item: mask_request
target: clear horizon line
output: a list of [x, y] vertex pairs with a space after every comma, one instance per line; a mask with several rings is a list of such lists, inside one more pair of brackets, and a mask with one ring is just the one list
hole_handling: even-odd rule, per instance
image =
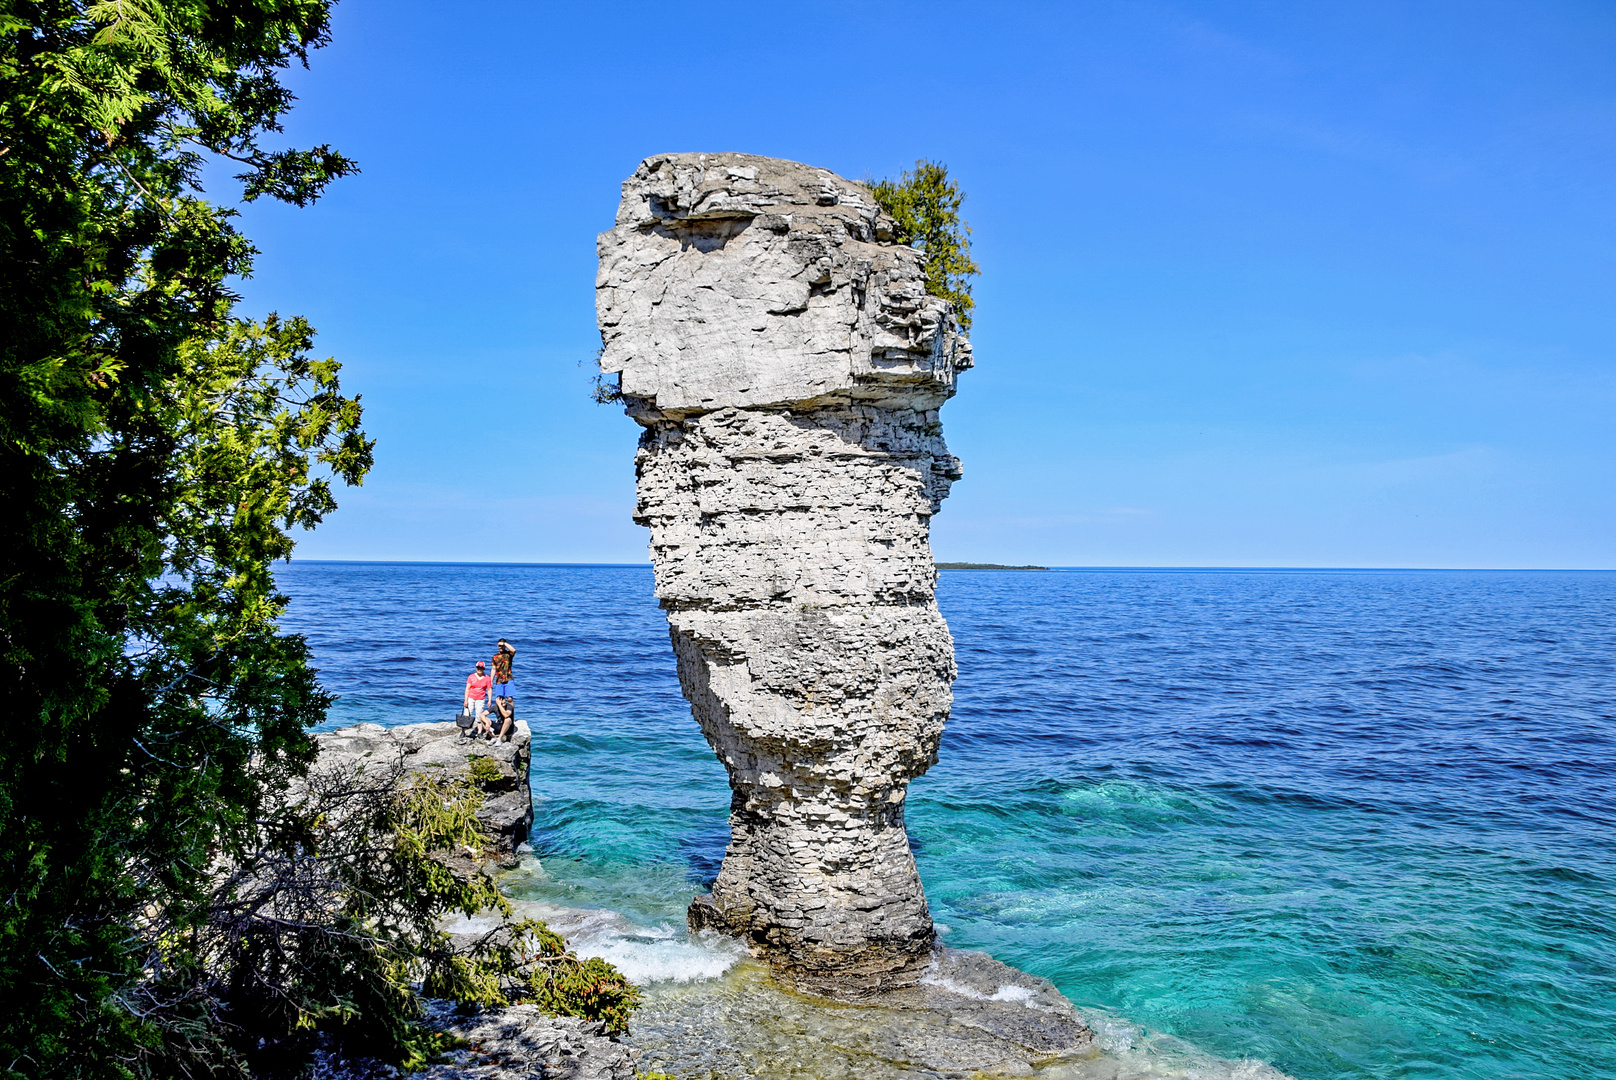
[[[1122, 572], [1380, 572], [1591, 573], [1616, 572], [1616, 567], [1547, 568], [1543, 567], [1336, 566], [1272, 565], [1262, 566], [1167, 564], [1102, 564], [1084, 565], [1002, 564], [1007, 568], [1027, 573], [1027, 566], [1037, 567], [1032, 571]], [[299, 558], [288, 558], [287, 563], [335, 563], [381, 565], [547, 567], [601, 568], [652, 568], [652, 562], [517, 561], [477, 560]], [[957, 572], [974, 572], [967, 568]]]

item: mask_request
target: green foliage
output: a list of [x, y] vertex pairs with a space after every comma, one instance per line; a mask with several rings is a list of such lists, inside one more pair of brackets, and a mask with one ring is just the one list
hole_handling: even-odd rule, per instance
[[[292, 101], [279, 76], [327, 40], [328, 0], [13, 0], [0, 8], [0, 506], [0, 896], [0, 1076], [65, 1078], [269, 1076], [300, 1071], [317, 1039], [419, 1065], [444, 1041], [418, 1024], [418, 990], [476, 1004], [533, 998], [619, 1024], [635, 993], [620, 977], [572, 957], [544, 927], [516, 922], [486, 876], [451, 869], [480, 845], [473, 788], [445, 779], [398, 787], [398, 775], [301, 778], [315, 752], [307, 731], [329, 707], [301, 637], [281, 633], [272, 563], [335, 507], [333, 484], [358, 484], [372, 463], [358, 398], [342, 395], [336, 362], [311, 357], [312, 331], [300, 318], [240, 319], [230, 281], [249, 272], [254, 248], [233, 226], [235, 211], [205, 201], [196, 180], [209, 157], [240, 162], [243, 194], [305, 205], [355, 165], [326, 146], [297, 151], [264, 146]], [[492, 908], [504, 917], [485, 939], [459, 949], [436, 926], [445, 912]]]
[[471, 755], [469, 759], [469, 773], [474, 783], [484, 787], [500, 785], [507, 779], [505, 772], [496, 760], [482, 755]]
[[[332, 1034], [345, 1049], [398, 1061], [421, 1063], [435, 1049], [435, 1038], [416, 1023], [420, 1008], [410, 982], [420, 979], [437, 995], [478, 1002], [499, 1000], [496, 969], [509, 962], [488, 947], [459, 956], [436, 924], [446, 912], [510, 911], [486, 874], [455, 872], [439, 855], [482, 843], [475, 816], [482, 799], [468, 785], [438, 778], [405, 783], [397, 770], [374, 776], [340, 771], [312, 774], [298, 797], [269, 815], [259, 843], [214, 889], [207, 922], [190, 936], [186, 961], [170, 965], [183, 979], [149, 988], [155, 1002], [183, 988], [186, 996], [207, 996], [220, 1002], [219, 1050], [211, 1056], [231, 1061], [241, 1075], [270, 1076], [300, 1072], [321, 1032]], [[189, 1063], [171, 1046], [169, 1069]]]
[[619, 383], [608, 381], [608, 376], [597, 372], [592, 379], [591, 399], [597, 404], [608, 404], [622, 401], [622, 392]]
[[956, 183], [948, 178], [946, 165], [920, 159], [912, 171], [904, 171], [896, 181], [882, 180], [868, 185], [879, 206], [893, 219], [897, 240], [922, 250], [927, 293], [952, 301], [961, 329], [969, 330], [974, 303], [970, 280], [981, 271], [970, 255], [970, 227], [959, 215], [965, 197]]
[[[176, 1038], [174, 1025], [165, 1025], [165, 1043], [151, 1055], [154, 1073], [193, 1076], [275, 1077], [299, 1074], [318, 1044], [350, 1058], [372, 1057], [417, 1069], [445, 1048], [445, 1035], [422, 1026], [419, 994], [484, 1007], [531, 1001], [558, 1013], [602, 1020], [622, 1031], [639, 992], [604, 961], [579, 959], [541, 922], [513, 919], [510, 906], [485, 873], [459, 856], [485, 844], [476, 816], [483, 797], [470, 783], [440, 776], [408, 778], [397, 768], [374, 775], [362, 770], [317, 771], [296, 787], [294, 796], [268, 813], [256, 848], [216, 880], [203, 923], [188, 929], [152, 924], [140, 931], [164, 942], [154, 978], [137, 987], [146, 1013], [177, 1014], [181, 1003], [209, 1002], [215, 1013]], [[487, 932], [459, 946], [438, 925], [453, 912], [494, 918]]]
[[620, 374], [615, 378], [598, 370], [604, 351], [603, 347], [596, 350], [591, 367], [595, 368], [591, 381], [591, 399], [597, 404], [608, 404], [622, 401], [621, 380]]
[[569, 953], [557, 957], [541, 958], [528, 987], [529, 1000], [555, 1014], [605, 1020], [608, 1032], [619, 1033], [627, 1030], [629, 1016], [640, 1001], [640, 991], [626, 980], [611, 964], [599, 958], [579, 959]]
[[217, 1005], [204, 993], [158, 994], [212, 917], [210, 896], [219, 859], [244, 859], [258, 841], [264, 813], [313, 754], [306, 730], [328, 707], [301, 638], [280, 633], [271, 561], [291, 553], [293, 528], [315, 526], [334, 506], [331, 483], [358, 483], [372, 462], [357, 399], [342, 396], [335, 361], [311, 359], [312, 332], [301, 319], [238, 319], [229, 280], [249, 272], [253, 247], [232, 225], [234, 211], [205, 202], [196, 179], [208, 156], [238, 161], [246, 199], [266, 195], [303, 206], [354, 165], [325, 146], [296, 151], [262, 146], [292, 102], [279, 74], [327, 39], [326, 0], [113, 0], [38, 0], [0, 5], [0, 506], [0, 896], [0, 1076], [109, 1077], [188, 1073], [162, 1064], [194, 1045], [196, 1076], [215, 1062]]

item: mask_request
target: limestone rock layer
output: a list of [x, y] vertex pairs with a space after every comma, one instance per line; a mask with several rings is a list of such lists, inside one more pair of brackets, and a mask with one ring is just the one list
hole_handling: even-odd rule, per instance
[[625, 184], [616, 226], [601, 236], [597, 301], [605, 372], [618, 374], [628, 413], [645, 428], [637, 455], [638, 521], [649, 527], [658, 598], [667, 613], [681, 684], [707, 740], [730, 773], [732, 838], [712, 893], [691, 905], [691, 925], [742, 935], [788, 979], [806, 988], [858, 993], [913, 984], [930, 953], [935, 935], [902, 820], [907, 785], [935, 761], [955, 673], [951, 638], [935, 604], [929, 523], [961, 469], [942, 441], [938, 412], [971, 354], [948, 303], [925, 293], [919, 253], [892, 240], [892, 227], [863, 188], [810, 165], [739, 154], [673, 154], [648, 158]]

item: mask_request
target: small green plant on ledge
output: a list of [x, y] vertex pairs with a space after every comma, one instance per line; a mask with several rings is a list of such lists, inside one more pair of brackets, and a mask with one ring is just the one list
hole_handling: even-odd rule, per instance
[[951, 301], [961, 329], [969, 331], [974, 304], [970, 279], [980, 274], [980, 268], [970, 255], [970, 227], [959, 215], [965, 196], [955, 181], [949, 179], [946, 164], [921, 159], [912, 171], [905, 171], [895, 180], [880, 180], [867, 185], [878, 205], [894, 220], [897, 240], [923, 251], [927, 293]]
[[477, 755], [471, 755], [469, 761], [469, 771], [472, 781], [481, 787], [487, 787], [498, 784], [506, 779], [506, 775], [496, 760], [487, 756]]

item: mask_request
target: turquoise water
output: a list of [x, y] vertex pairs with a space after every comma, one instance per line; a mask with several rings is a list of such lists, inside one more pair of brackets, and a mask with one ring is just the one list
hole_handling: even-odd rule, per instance
[[[961, 677], [940, 763], [912, 788], [909, 827], [934, 914], [949, 945], [978, 948], [1052, 981], [1079, 1005], [1141, 1024], [1229, 1059], [1257, 1058], [1301, 1079], [1579, 1077], [1616, 1074], [1616, 573], [1090, 571], [1029, 573], [959, 571], [942, 574], [938, 599], [955, 636]], [[309, 634], [328, 685], [343, 696], [331, 724], [448, 719], [466, 671], [502, 634], [516, 642], [519, 709], [533, 729], [538, 869], [515, 878], [521, 896], [571, 907], [608, 908], [659, 935], [678, 934], [687, 900], [714, 876], [725, 843], [728, 788], [679, 695], [664, 625], [644, 568], [296, 563], [283, 572], [292, 627]]]

